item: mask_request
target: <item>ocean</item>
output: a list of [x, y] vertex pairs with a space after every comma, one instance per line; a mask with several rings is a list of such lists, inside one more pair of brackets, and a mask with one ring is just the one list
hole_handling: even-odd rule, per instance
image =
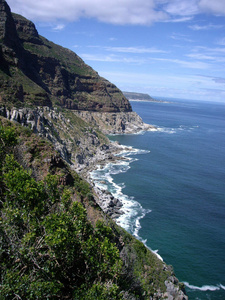
[[133, 110], [139, 114], [145, 123], [152, 124], [158, 127], [158, 131], [143, 132], [139, 134], [110, 136], [111, 141], [118, 141], [121, 145], [130, 146], [130, 150], [124, 150], [123, 156], [127, 157], [127, 161], [122, 161], [118, 164], [109, 164], [102, 169], [92, 172], [92, 177], [98, 187], [107, 189], [116, 197], [122, 201], [124, 214], [116, 221], [124, 228], [143, 242], [153, 251], [168, 264], [173, 266], [175, 274], [181, 282], [185, 282], [188, 299], [209, 299], [214, 300], [225, 299], [225, 104], [209, 102], [172, 99], [163, 99], [169, 101], [168, 103], [160, 102], [131, 102]]

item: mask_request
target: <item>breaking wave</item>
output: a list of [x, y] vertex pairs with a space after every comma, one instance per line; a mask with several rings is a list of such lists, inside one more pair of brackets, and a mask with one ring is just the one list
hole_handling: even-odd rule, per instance
[[193, 126], [191, 127], [183, 125], [179, 125], [181, 126], [175, 128], [163, 127], [157, 127], [157, 131], [160, 132], [170, 134], [175, 134], [181, 131], [189, 131], [189, 132], [199, 127], [200, 126]]
[[[91, 172], [91, 178], [94, 183], [96, 187], [102, 190], [107, 190], [116, 198], [120, 200], [123, 206], [121, 210], [125, 213], [118, 218], [117, 218], [116, 222], [122, 227], [144, 243], [146, 245], [147, 241], [142, 239], [139, 235], [139, 232], [141, 228], [140, 220], [146, 216], [146, 215], [152, 211], [149, 209], [144, 209], [139, 202], [134, 199], [134, 197], [126, 195], [122, 192], [125, 187], [125, 183], [115, 183], [112, 175], [114, 175], [127, 172], [130, 168], [130, 164], [138, 159], [134, 156], [142, 154], [146, 154], [151, 152], [147, 150], [137, 149], [131, 147], [125, 146], [121, 146], [121, 152], [116, 156], [122, 156], [126, 160], [120, 160], [116, 162], [106, 164], [103, 168], [99, 168]], [[156, 250], [152, 252], [157, 253]], [[161, 257], [157, 254], [155, 254], [159, 257]]]
[[201, 287], [200, 287], [193, 285], [192, 285], [187, 282], [182, 282], [186, 285], [185, 286], [192, 290], [206, 291], [216, 291], [221, 289], [225, 290], [225, 286], [224, 286], [221, 284], [215, 285], [217, 286], [211, 285], [205, 285]]

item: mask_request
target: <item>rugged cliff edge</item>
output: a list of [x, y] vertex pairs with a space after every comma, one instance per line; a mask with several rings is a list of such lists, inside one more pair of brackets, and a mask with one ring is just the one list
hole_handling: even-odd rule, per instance
[[[100, 209], [98, 204], [102, 204], [93, 187], [89, 185], [65, 162], [54, 148], [54, 144], [38, 136], [35, 127], [42, 126], [43, 119], [36, 123], [35, 118], [28, 115], [27, 124], [32, 124], [26, 128], [16, 121], [12, 122], [0, 116], [0, 184], [0, 228], [1, 232], [0, 249], [1, 294], [3, 298], [46, 299], [103, 299], [107, 298], [114, 299], [170, 299], [183, 300], [188, 299], [184, 292], [184, 286], [177, 280], [171, 268], [160, 260], [139, 241], [133, 237], [120, 227]], [[110, 206], [120, 206], [118, 199], [110, 199]], [[16, 132], [17, 144], [14, 143], [13, 132]], [[101, 199], [108, 201], [104, 192]], [[18, 112], [14, 110], [12, 118], [16, 116]], [[104, 143], [103, 150], [109, 150]], [[32, 126], [36, 133], [32, 133]]]
[[74, 111], [75, 114], [85, 121], [97, 127], [105, 134], [131, 134], [138, 133], [142, 131], [152, 131], [156, 130], [156, 127], [148, 124], [144, 123], [139, 115], [135, 112], [129, 112], [111, 113], [107, 113], [79, 111]]
[[[121, 151], [121, 146], [116, 143], [111, 143], [103, 133], [136, 133], [142, 130], [156, 130], [152, 126], [145, 124], [137, 114], [133, 112], [129, 102], [113, 84], [102, 78], [73, 52], [48, 41], [39, 35], [33, 23], [22, 17], [11, 13], [10, 9], [4, 0], [0, 0], [0, 116], [0, 138], [1, 172], [0, 181], [4, 180], [0, 190], [1, 225], [0, 229], [4, 234], [0, 255], [4, 262], [1, 266], [1, 287], [9, 299], [25, 297], [27, 299], [34, 297], [41, 299], [47, 294], [49, 298], [72, 299], [84, 299], [89, 292], [89, 299], [95, 299], [93, 292], [98, 293], [100, 299], [187, 299], [183, 287], [175, 277], [171, 268], [162, 262], [141, 243], [117, 225], [112, 219], [116, 219], [121, 206], [120, 200], [112, 198], [109, 193], [95, 190], [92, 183], [88, 184], [88, 172], [98, 165], [117, 160], [116, 154]], [[93, 252], [92, 245], [98, 244], [105, 249], [113, 249], [112, 258], [118, 250], [121, 265], [112, 265], [110, 261], [103, 262], [114, 268], [108, 272], [106, 266], [98, 261], [98, 254], [91, 263], [88, 250]], [[19, 207], [18, 201], [28, 201], [23, 196], [20, 200], [20, 193], [10, 192], [9, 184], [17, 184], [23, 189], [15, 179], [10, 183], [10, 178], [18, 175], [18, 170], [35, 188], [29, 197], [32, 201]], [[78, 226], [72, 215], [67, 229], [63, 215], [68, 217], [77, 201], [85, 208], [77, 218], [87, 216], [87, 227], [81, 227], [85, 232], [76, 231], [77, 240], [71, 237], [71, 228]], [[42, 197], [49, 197], [45, 212], [48, 220], [56, 215], [62, 220], [48, 236], [46, 232], [52, 225], [44, 222], [45, 217], [36, 215], [41, 208], [36, 194], [39, 187]], [[57, 201], [43, 192], [43, 184], [48, 181], [49, 176], [57, 176], [59, 190], [55, 191], [54, 197], [58, 197]], [[76, 244], [78, 239], [83, 248], [74, 256], [67, 257], [68, 251], [62, 247], [70, 245], [70, 239]], [[18, 143], [9, 149], [6, 142], [12, 128], [18, 136]], [[72, 202], [65, 202], [65, 194], [60, 194], [63, 189], [70, 192]], [[6, 150], [14, 155], [14, 168], [9, 164]], [[90, 266], [95, 263], [104, 269], [101, 274]], [[59, 245], [63, 248], [58, 252], [55, 245]], [[93, 233], [88, 237], [86, 230]], [[29, 188], [23, 191], [27, 195]], [[32, 222], [32, 213], [36, 216]], [[99, 221], [105, 225], [99, 227]], [[34, 211], [29, 211], [29, 204]], [[70, 237], [65, 243], [65, 236]], [[13, 230], [8, 229], [11, 223]], [[105, 245], [100, 243], [103, 238]], [[48, 188], [48, 193], [54, 192]], [[60, 255], [65, 255], [65, 261]], [[16, 225], [20, 231], [16, 232]], [[16, 205], [10, 206], [15, 201]], [[12, 283], [14, 288], [10, 290]], [[87, 239], [85, 243], [82, 238]], [[89, 258], [83, 257], [87, 254]]]
[[122, 111], [127, 112], [132, 111], [131, 106], [129, 102], [117, 87], [105, 79], [100, 77], [92, 68], [85, 64], [81, 58], [71, 51], [55, 44], [40, 36], [32, 22], [19, 15], [11, 14], [10, 9], [5, 1], [1, 0], [0, 5], [0, 12], [1, 16], [0, 23], [0, 83], [1, 85], [0, 102], [9, 104], [10, 102], [14, 105], [49, 105], [56, 103], [64, 108], [91, 111], [120, 112]]

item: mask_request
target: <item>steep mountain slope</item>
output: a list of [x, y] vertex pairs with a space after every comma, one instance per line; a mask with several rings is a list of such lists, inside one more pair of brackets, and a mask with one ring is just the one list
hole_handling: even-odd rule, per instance
[[125, 98], [120, 90], [114, 85], [98, 75], [92, 68], [87, 65], [73, 52], [49, 41], [39, 35], [33, 23], [21, 16], [15, 14], [11, 14], [10, 9], [5, 1], [1, 0], [0, 3], [0, 65], [1, 102], [9, 104], [9, 102], [19, 105], [45, 105], [58, 104], [64, 107], [72, 109], [93, 111], [116, 112], [132, 111], [129, 101]]
[[140, 117], [132, 110], [129, 102], [115, 86], [98, 75], [92, 68], [87, 65], [73, 52], [49, 41], [39, 35], [33, 23], [21, 16], [11, 13], [10, 9], [4, 0], [0, 0], [0, 114], [10, 119], [31, 127], [36, 133], [49, 139], [67, 162], [72, 164], [78, 169], [82, 169], [89, 164], [94, 155], [98, 159], [97, 152], [103, 158], [108, 157], [102, 151], [102, 145], [110, 143], [106, 137], [102, 138], [99, 131], [103, 130], [106, 133], [128, 133], [137, 132], [144, 129], [151, 129], [152, 127], [143, 123]]
[[49, 141], [40, 138], [29, 129], [23, 127], [19, 124], [0, 117], [0, 246], [0, 299], [94, 299], [172, 299], [183, 300], [187, 299], [182, 290], [184, 286], [178, 282], [171, 269], [161, 261], [139, 241], [122, 229], [99, 208], [95, 193], [88, 183], [69, 167], [55, 150]]
[[0, 0], [0, 116], [0, 154], [0, 281], [0, 299], [175, 299], [180, 300], [187, 299], [172, 271], [141, 243], [117, 225], [98, 205], [101, 201], [91, 185], [85, 180], [87, 171], [99, 162], [116, 159], [113, 154], [119, 151], [118, 146], [110, 143], [108, 139], [100, 130], [116, 132], [136, 131], [150, 128], [132, 111], [129, 102], [115, 86], [99, 76], [95, 71], [84, 63], [75, 53], [54, 44], [39, 36], [33, 23], [20, 16], [12, 14], [5, 0]]

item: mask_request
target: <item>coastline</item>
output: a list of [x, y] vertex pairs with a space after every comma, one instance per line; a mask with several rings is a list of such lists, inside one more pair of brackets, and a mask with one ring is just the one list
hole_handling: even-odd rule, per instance
[[[127, 153], [133, 155], [141, 153], [136, 151], [139, 150], [129, 146], [120, 145], [116, 140], [116, 142], [110, 141], [110, 146], [107, 151], [108, 157], [107, 159], [99, 159], [98, 164], [89, 165], [88, 169], [85, 173], [85, 178], [93, 188], [96, 203], [100, 206], [104, 213], [105, 213], [120, 226], [124, 229], [129, 232], [129, 230], [121, 224], [120, 219], [127, 214], [127, 209], [123, 203], [119, 198], [114, 196], [107, 188], [100, 187], [98, 183], [106, 185], [107, 178], [103, 181], [98, 179], [96, 180], [93, 176], [93, 172], [104, 170], [108, 165], [112, 166], [123, 165], [127, 165], [127, 170], [123, 171], [126, 172], [128, 169], [130, 163], [135, 160], [131, 159]], [[157, 250], [154, 250], [147, 246], [145, 241], [138, 235], [138, 232], [141, 227], [137, 227], [134, 232], [130, 232], [135, 238], [142, 242], [145, 247], [154, 254], [157, 259], [163, 263], [164, 269], [165, 271], [168, 270], [172, 271], [171, 274], [165, 282], [166, 291], [158, 294], [159, 298], [183, 300], [188, 300], [183, 283], [181, 284], [173, 272], [170, 266], [165, 263], [163, 259], [157, 252]], [[139, 224], [140, 219], [144, 217], [149, 211], [145, 210], [145, 212], [142, 216], [136, 217], [135, 226]], [[136, 200], [135, 202], [141, 207], [141, 206]], [[111, 173], [114, 174], [119, 174], [117, 173]], [[103, 156], [105, 157], [105, 153]]]
[[[103, 178], [99, 180], [94, 178], [93, 173], [103, 170], [109, 166], [116, 165], [122, 165], [126, 164], [129, 169], [129, 165], [133, 160], [128, 156], [137, 154], [137, 151], [143, 151], [129, 146], [125, 146], [120, 144], [116, 141], [110, 141], [109, 139], [109, 144], [97, 149], [96, 154], [92, 157], [83, 165], [79, 165], [73, 168], [86, 179], [91, 186], [94, 192], [95, 196], [95, 200], [102, 210], [113, 219], [115, 222], [126, 230], [128, 230], [121, 225], [121, 220], [118, 220], [121, 216], [126, 214], [126, 209], [122, 201], [113, 195], [113, 193], [109, 191], [106, 185], [106, 180]], [[126, 131], [122, 133], [119, 131], [115, 131], [115, 127], [111, 131], [104, 132], [105, 134], [112, 135], [119, 135], [123, 134], [125, 135], [129, 134], [134, 135], [143, 134], [143, 132], [159, 130], [155, 126], [144, 123], [140, 118], [138, 126], [131, 126], [127, 125]], [[140, 239], [137, 231], [134, 235], [135, 236]], [[138, 223], [144, 215], [137, 220]]]
[[[115, 222], [127, 231], [131, 231], [123, 224], [122, 219], [127, 217], [129, 220], [129, 210], [132, 210], [132, 212], [136, 209], [142, 210], [141, 215], [135, 217], [135, 224], [131, 233], [135, 237], [143, 243], [152, 253], [156, 255], [159, 260], [163, 261], [163, 259], [157, 252], [157, 250], [154, 250], [147, 246], [145, 241], [140, 237], [138, 233], [141, 227], [140, 224], [140, 220], [146, 216], [146, 214], [151, 212], [151, 210], [146, 210], [142, 208], [140, 204], [132, 199], [124, 200], [131, 202], [129, 208], [126, 207], [123, 200], [119, 199], [121, 197], [115, 197], [112, 192], [110, 192], [106, 187], [102, 187], [107, 185], [107, 178], [95, 178], [94, 173], [101, 171], [108, 168], [108, 166], [115, 166], [127, 164], [127, 169], [124, 171], [118, 171], [118, 173], [111, 173], [114, 174], [125, 173], [129, 168], [130, 163], [131, 163], [137, 159], [130, 159], [128, 155], [135, 155], [148, 152], [128, 146], [121, 145], [116, 142], [111, 142], [113, 147], [110, 152], [111, 155], [109, 159], [104, 161], [100, 160], [98, 164], [94, 167], [90, 168], [86, 174], [85, 178], [89, 183], [92, 187], [96, 195], [95, 199], [97, 203], [105, 213], [111, 217]], [[129, 197], [121, 193], [122, 188], [118, 186], [117, 187], [120, 191], [121, 196]], [[111, 177], [109, 181], [113, 180]]]
[[105, 153], [98, 153], [98, 158], [93, 159], [92, 164], [90, 161], [88, 166], [81, 172], [82, 175], [88, 182], [91, 185], [95, 195], [95, 199], [97, 203], [105, 213], [111, 217], [115, 222], [122, 214], [126, 214], [123, 210], [123, 205], [121, 201], [117, 198], [113, 196], [111, 192], [107, 188], [99, 187], [105, 185], [107, 181], [101, 180], [95, 180], [92, 173], [107, 168], [108, 165], [114, 165], [122, 163], [127, 162], [129, 163], [129, 159], [122, 155], [125, 151], [132, 151], [132, 147], [127, 147], [119, 144], [115, 142], [110, 141], [109, 149], [102, 151]]

